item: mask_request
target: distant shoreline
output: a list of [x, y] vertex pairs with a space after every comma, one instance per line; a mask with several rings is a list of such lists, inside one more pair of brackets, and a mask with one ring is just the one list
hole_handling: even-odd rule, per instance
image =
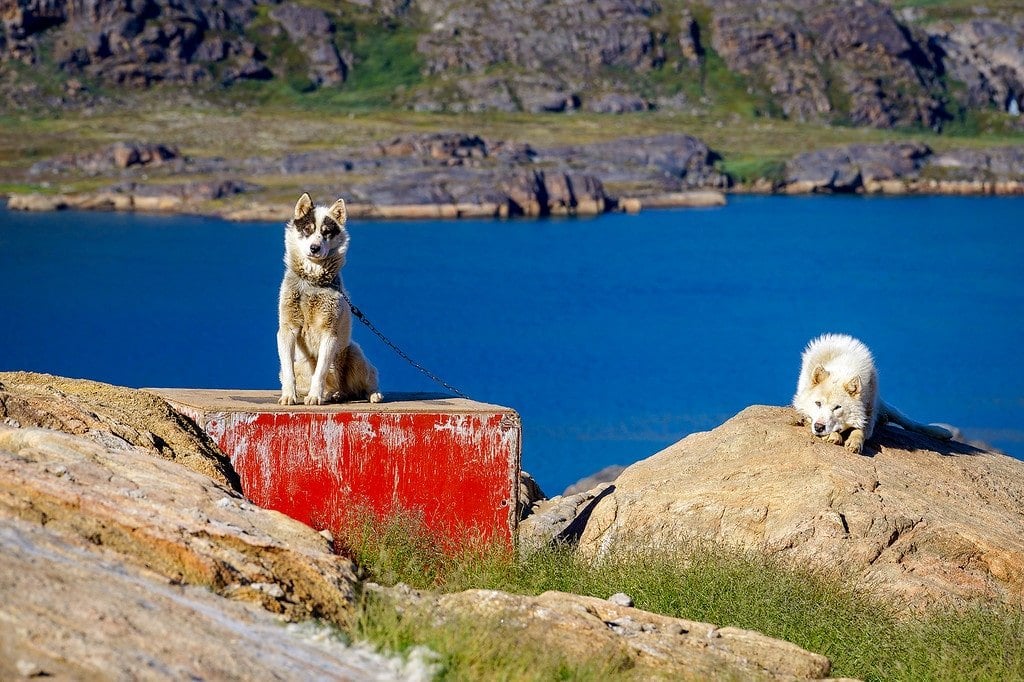
[[[797, 184], [776, 188], [762, 184], [738, 185], [726, 190], [696, 190], [617, 199], [601, 212], [585, 206], [571, 208], [542, 217], [574, 216], [589, 217], [610, 213], [636, 214], [649, 209], [678, 208], [702, 208], [726, 206], [730, 195], [803, 196], [953, 196], [997, 197], [1024, 196], [1024, 182], [973, 180], [941, 181], [932, 179], [911, 181], [897, 180], [873, 182], [854, 192], [841, 191], [831, 192]], [[284, 222], [290, 218], [291, 207], [285, 203], [278, 204], [256, 199], [243, 208], [232, 206], [211, 209], [206, 202], [190, 202], [172, 194], [139, 196], [127, 193], [98, 192], [73, 194], [8, 194], [5, 207], [12, 211], [37, 212], [79, 210], [213, 217], [235, 222]], [[377, 220], [438, 220], [530, 218], [539, 216], [519, 216], [511, 213], [507, 204], [493, 203], [480, 204], [449, 203], [380, 205], [352, 202], [347, 205], [349, 218]]]

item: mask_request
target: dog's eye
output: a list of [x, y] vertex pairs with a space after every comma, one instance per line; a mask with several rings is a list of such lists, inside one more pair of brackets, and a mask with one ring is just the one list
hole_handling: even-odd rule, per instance
[[842, 406], [841, 405], [837, 405], [833, 407], [833, 411], [838, 411], [840, 410]]
[[820, 408], [821, 406], [821, 402], [816, 400], [815, 405]]
[[332, 238], [340, 233], [340, 228], [337, 222], [329, 218], [325, 218], [321, 227], [321, 231], [325, 237]]

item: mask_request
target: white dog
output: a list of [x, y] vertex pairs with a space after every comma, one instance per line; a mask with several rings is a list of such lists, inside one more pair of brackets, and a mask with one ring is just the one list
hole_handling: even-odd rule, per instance
[[862, 342], [847, 335], [826, 334], [811, 341], [803, 353], [796, 394], [793, 399], [793, 406], [809, 424], [813, 434], [836, 444], [844, 444], [854, 452], [861, 453], [866, 440], [870, 439], [878, 422], [893, 422], [906, 429], [941, 439], [949, 439], [953, 435], [944, 428], [916, 423], [879, 399], [877, 373], [871, 352]]
[[346, 225], [347, 214], [344, 201], [340, 198], [330, 207], [314, 206], [307, 192], [299, 198], [285, 232], [285, 272], [280, 291], [277, 343], [281, 372], [282, 393], [279, 403], [283, 405], [297, 404], [299, 393], [305, 393], [304, 404], [318, 405], [326, 402], [365, 399], [374, 403], [382, 401], [376, 369], [367, 361], [358, 345], [351, 340], [351, 311], [344, 298], [340, 271], [345, 262], [349, 241]]

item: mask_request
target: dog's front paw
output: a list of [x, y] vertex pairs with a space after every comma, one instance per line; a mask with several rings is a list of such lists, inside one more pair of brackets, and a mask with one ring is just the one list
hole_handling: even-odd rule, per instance
[[846, 448], [857, 454], [862, 454], [865, 440], [864, 437], [863, 432], [859, 430], [853, 430], [850, 435], [845, 444]]
[[282, 393], [282, 394], [278, 401], [278, 404], [283, 405], [293, 405], [298, 403], [297, 395], [293, 392], [289, 393]]
[[304, 404], [309, 405], [320, 405], [326, 402], [323, 397], [318, 393], [312, 391], [304, 398]]
[[825, 437], [825, 440], [830, 443], [836, 445], [843, 445], [843, 435], [839, 432], [832, 432]]
[[381, 392], [371, 392], [368, 399], [370, 403], [379, 403], [383, 401], [383, 396]]

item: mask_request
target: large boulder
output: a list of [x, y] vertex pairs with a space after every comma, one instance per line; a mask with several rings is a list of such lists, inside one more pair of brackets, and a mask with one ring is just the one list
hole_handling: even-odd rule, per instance
[[1024, 604], [1024, 462], [957, 442], [940, 442], [890, 426], [880, 428], [862, 456], [813, 437], [790, 408], [753, 406], [712, 431], [694, 434], [621, 472], [611, 488], [595, 499], [579, 541], [579, 551], [592, 556], [633, 544], [650, 549], [670, 549], [697, 540], [718, 542], [776, 556], [813, 570], [836, 572], [900, 604], [916, 605], [984, 598]]

